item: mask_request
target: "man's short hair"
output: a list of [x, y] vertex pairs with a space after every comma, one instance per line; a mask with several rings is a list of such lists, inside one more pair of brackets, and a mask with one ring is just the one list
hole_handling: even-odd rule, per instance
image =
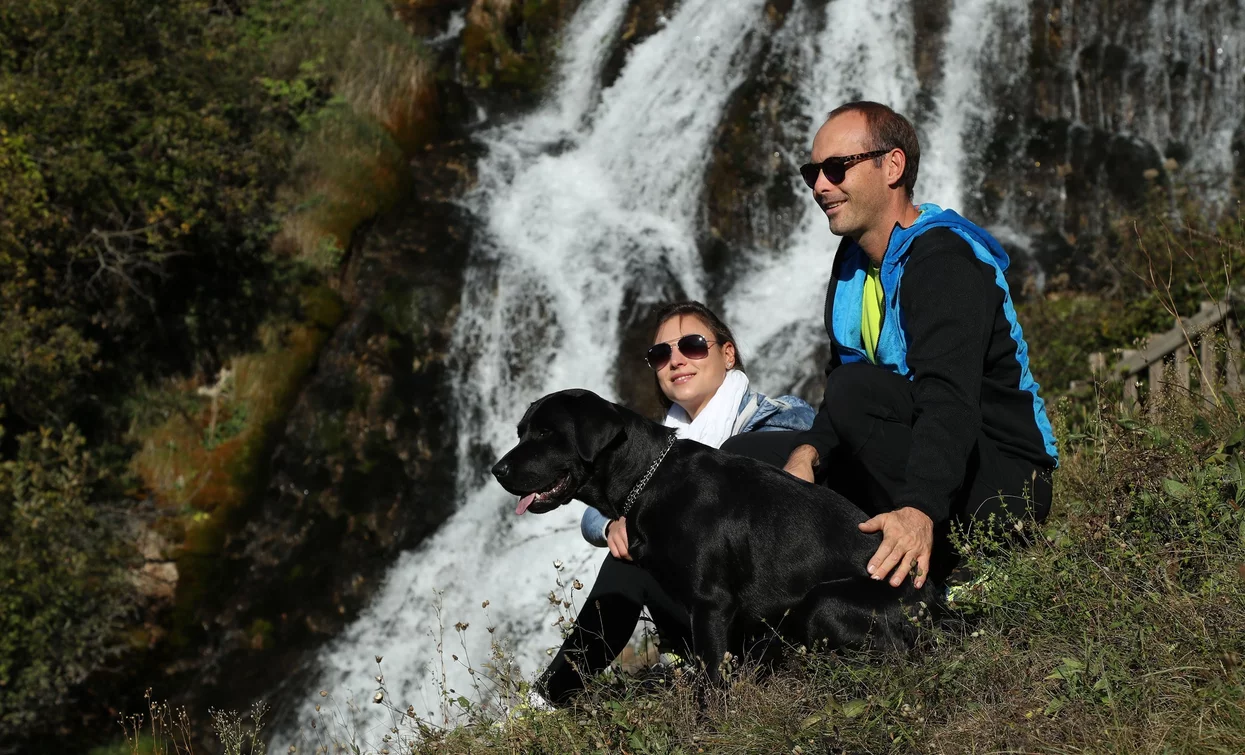
[[909, 198], [913, 197], [920, 159], [920, 148], [916, 131], [910, 122], [903, 116], [884, 104], [870, 101], [856, 101], [841, 105], [830, 112], [826, 117], [827, 122], [839, 115], [850, 112], [861, 112], [865, 117], [871, 143], [868, 150], [901, 149], [906, 157], [906, 166], [899, 183], [904, 187]]

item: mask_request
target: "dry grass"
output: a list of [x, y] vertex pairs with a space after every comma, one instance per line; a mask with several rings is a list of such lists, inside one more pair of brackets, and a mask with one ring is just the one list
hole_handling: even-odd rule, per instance
[[[1108, 399], [1073, 414], [1064, 401], [1054, 415], [1065, 444], [1063, 468], [1056, 474], [1055, 511], [1028, 547], [1003, 547], [978, 540], [961, 543], [973, 570], [982, 577], [936, 623], [924, 622], [918, 647], [903, 657], [789, 652], [784, 664], [772, 672], [745, 666], [698, 704], [696, 679], [689, 673], [607, 673], [595, 681], [575, 707], [546, 714], [520, 708], [529, 682], [515, 674], [499, 637], [473, 702], [446, 698], [464, 718], [457, 728], [419, 718], [403, 701], [391, 699], [380, 672], [377, 704], [389, 709], [393, 729], [378, 741], [362, 741], [327, 692], [318, 725], [301, 751], [385, 753], [880, 753], [1239, 753], [1245, 751], [1245, 632], [1245, 417], [1228, 406], [1207, 416], [1175, 397], [1161, 425], [1116, 415]], [[1088, 417], [1072, 428], [1059, 421], [1066, 416]], [[457, 632], [487, 630], [459, 623]]]
[[261, 330], [262, 351], [236, 356], [210, 386], [189, 378], [173, 381], [164, 390], [169, 393], [199, 396], [196, 401], [151, 427], [136, 426], [132, 432], [141, 447], [131, 462], [134, 470], [165, 511], [180, 517], [191, 551], [211, 546], [199, 542], [226, 513], [247, 502], [253, 491], [261, 453], [269, 444], [271, 432], [286, 416], [328, 333], [328, 329], [341, 314], [328, 291], [312, 290], [305, 295], [305, 308], [315, 307], [316, 318], [304, 323], [264, 326]]
[[319, 30], [330, 30], [326, 39], [317, 39], [323, 58], [331, 61], [330, 86], [334, 98], [314, 120], [308, 137], [297, 154], [292, 174], [282, 193], [283, 204], [290, 208], [274, 246], [286, 254], [309, 261], [316, 269], [334, 272], [358, 224], [391, 208], [407, 186], [409, 157], [429, 143], [439, 128], [440, 111], [433, 62], [399, 20], [377, 1], [351, 2], [324, 0], [319, 10], [323, 17]]
[[745, 670], [697, 711], [694, 686], [685, 678], [647, 686], [627, 677], [602, 681], [576, 708], [496, 723], [496, 715], [450, 731], [412, 733], [413, 752], [680, 752], [691, 753], [894, 752], [1237, 753], [1245, 751], [1245, 678], [1239, 666], [1245, 639], [1245, 515], [1236, 500], [1245, 496], [1240, 441], [1229, 438], [1243, 423], [1234, 413], [1196, 417], [1189, 406], [1175, 406], [1164, 425], [1148, 425], [1114, 415], [1104, 402], [1088, 425], [1060, 432], [1080, 439], [1066, 448], [1064, 466], [1056, 477], [1056, 510], [1034, 545], [987, 557], [988, 543], [965, 543], [976, 572], [989, 576], [937, 625], [926, 626], [920, 646], [907, 657], [879, 659], [853, 655], [791, 655], [788, 664], [770, 676]]

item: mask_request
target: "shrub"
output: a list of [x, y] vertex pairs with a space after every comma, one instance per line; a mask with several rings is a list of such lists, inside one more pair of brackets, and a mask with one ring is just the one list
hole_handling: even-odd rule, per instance
[[84, 450], [84, 438], [71, 426], [62, 432], [46, 430], [19, 437], [16, 458], [0, 462], [0, 713], [0, 738], [8, 739], [41, 722], [40, 712], [65, 705], [73, 686], [87, 677], [116, 646], [118, 629], [126, 617], [130, 592], [115, 530], [91, 499], [99, 481], [94, 461]]

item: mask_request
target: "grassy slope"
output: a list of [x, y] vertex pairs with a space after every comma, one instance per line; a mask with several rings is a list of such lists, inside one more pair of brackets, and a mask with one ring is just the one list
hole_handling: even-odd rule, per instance
[[1036, 544], [993, 557], [972, 555], [976, 567], [990, 578], [938, 626], [927, 626], [921, 646], [907, 657], [881, 660], [839, 655], [795, 655], [788, 667], [767, 678], [743, 672], [698, 715], [691, 685], [678, 680], [648, 691], [624, 684], [603, 685], [579, 708], [492, 725], [498, 714], [477, 710], [475, 724], [446, 733], [408, 721], [413, 750], [421, 752], [799, 752], [1245, 752], [1245, 679], [1239, 666], [1245, 635], [1245, 529], [1241, 418], [1228, 408], [1200, 413], [1184, 406], [1160, 426], [1119, 419], [1106, 408], [1072, 436], [1056, 481], [1056, 505]]

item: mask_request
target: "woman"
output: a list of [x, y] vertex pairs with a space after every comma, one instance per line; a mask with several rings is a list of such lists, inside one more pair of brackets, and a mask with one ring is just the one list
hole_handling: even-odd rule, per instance
[[[788, 395], [773, 400], [751, 389], [738, 348], [728, 327], [705, 305], [695, 301], [672, 304], [657, 314], [658, 327], [645, 359], [654, 372], [659, 401], [668, 409], [663, 424], [675, 429], [677, 437], [694, 440], [717, 448], [736, 434], [774, 430], [805, 430], [810, 428], [816, 411], [803, 400]], [[550, 700], [562, 704], [584, 687], [584, 680], [607, 667], [630, 640], [643, 607], [647, 606], [665, 647], [690, 645], [690, 621], [686, 610], [665, 592], [650, 575], [630, 561], [625, 517], [612, 521], [590, 506], [581, 520], [581, 532], [590, 543], [610, 549], [570, 635], [536, 687]]]

